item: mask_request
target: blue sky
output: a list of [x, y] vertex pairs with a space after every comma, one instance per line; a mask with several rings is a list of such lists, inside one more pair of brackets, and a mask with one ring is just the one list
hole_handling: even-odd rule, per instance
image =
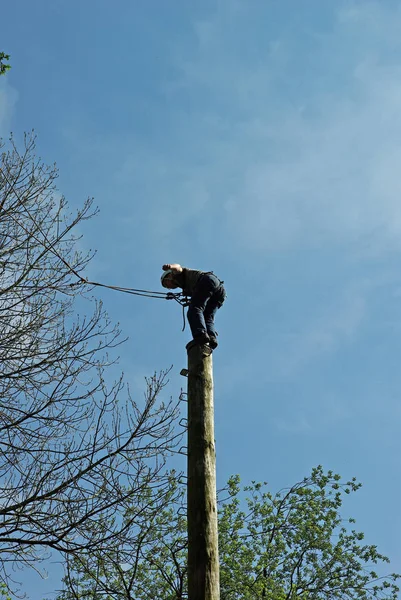
[[[217, 319], [221, 343], [214, 356], [218, 482], [222, 485], [230, 474], [239, 472], [244, 480], [268, 480], [274, 490], [303, 478], [317, 464], [362, 481], [364, 486], [345, 507], [369, 541], [392, 558], [392, 570], [401, 570], [401, 435], [401, 175], [401, 1], [191, 0], [136, 2], [15, 0], [2, 8], [1, 49], [11, 54], [12, 70], [0, 82], [0, 135], [36, 129], [40, 156], [60, 169], [59, 188], [73, 207], [93, 195], [101, 215], [85, 225], [83, 245], [98, 251], [87, 277], [101, 282], [158, 290], [161, 263], [172, 262], [215, 272], [227, 283], [228, 299]], [[184, 382], [178, 373], [186, 362], [187, 331], [182, 335], [179, 305], [101, 292], [109, 312], [130, 339], [121, 352], [120, 366], [139, 395], [145, 375], [174, 364], [169, 393], [176, 396]], [[32, 582], [34, 600], [58, 585], [50, 567], [49, 580]]]

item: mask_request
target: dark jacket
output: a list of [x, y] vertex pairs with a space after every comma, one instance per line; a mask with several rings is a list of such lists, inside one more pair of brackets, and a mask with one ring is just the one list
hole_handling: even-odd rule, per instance
[[174, 278], [177, 283], [179, 287], [183, 288], [183, 293], [187, 296], [192, 296], [197, 283], [200, 277], [206, 272], [190, 269], [183, 267], [183, 272], [174, 276]]

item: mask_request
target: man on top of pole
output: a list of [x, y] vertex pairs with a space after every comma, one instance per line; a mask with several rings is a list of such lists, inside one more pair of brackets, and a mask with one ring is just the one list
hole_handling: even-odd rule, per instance
[[188, 320], [194, 340], [200, 344], [208, 344], [213, 350], [218, 346], [217, 335], [214, 324], [214, 318], [217, 311], [223, 304], [226, 297], [226, 293], [222, 281], [211, 272], [206, 272], [187, 268], [177, 264], [164, 264], [162, 268], [164, 272], [161, 277], [161, 282], [164, 287], [170, 290], [178, 288], [182, 289], [185, 296], [189, 297]]

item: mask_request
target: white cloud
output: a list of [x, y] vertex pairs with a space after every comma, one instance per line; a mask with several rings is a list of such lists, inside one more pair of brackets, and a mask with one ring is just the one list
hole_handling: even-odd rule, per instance
[[324, 434], [336, 424], [351, 419], [355, 419], [355, 411], [343, 396], [339, 397], [338, 395], [326, 391], [314, 399], [308, 398], [306, 402], [299, 399], [295, 399], [298, 406], [291, 403], [281, 411], [279, 415], [273, 418], [273, 424], [277, 430], [286, 434], [290, 434], [310, 436], [315, 434], [320, 435]]
[[243, 165], [244, 177], [234, 207], [228, 210], [228, 226], [243, 243], [259, 248], [277, 249], [296, 244], [324, 244], [328, 242], [356, 241], [366, 235], [372, 236], [372, 243], [381, 246], [389, 244], [399, 246], [401, 239], [401, 180], [399, 176], [401, 165], [401, 114], [399, 110], [401, 95], [401, 70], [395, 69], [386, 74], [378, 65], [365, 70], [360, 85], [363, 90], [364, 101], [347, 107], [327, 104], [327, 112], [318, 123], [311, 123], [300, 115], [279, 125], [270, 140], [266, 137], [266, 144], [287, 143], [289, 157], [277, 162], [264, 159]]
[[[122, 198], [135, 191], [136, 205], [141, 210], [141, 223], [150, 240], [177, 237], [191, 226], [194, 241], [208, 245], [207, 231], [217, 246], [222, 239], [221, 252], [250, 251], [260, 255], [306, 246], [351, 245], [356, 254], [375, 254], [401, 248], [401, 179], [398, 174], [401, 167], [401, 50], [396, 33], [401, 26], [401, 12], [377, 2], [339, 2], [333, 29], [321, 32], [317, 22], [306, 34], [313, 47], [308, 53], [297, 29], [278, 29], [264, 38], [259, 35], [253, 37], [244, 22], [256, 24], [257, 12], [250, 14], [247, 2], [217, 3], [216, 13], [209, 19], [194, 23], [192, 44], [189, 49], [187, 36], [174, 50], [173, 75], [164, 89], [168, 100], [166, 132], [161, 132], [159, 145], [145, 142], [127, 130], [124, 140], [104, 139], [93, 150], [94, 162], [106, 161], [101, 148], [118, 148], [124, 159], [113, 171], [116, 195]], [[270, 7], [260, 2], [265, 19]], [[129, 222], [132, 212], [125, 211], [121, 218]], [[76, 145], [82, 151], [85, 141]]]
[[[193, 122], [193, 138], [210, 160], [203, 169], [199, 169], [191, 183], [193, 190], [204, 189], [211, 214], [219, 203], [225, 211], [224, 233], [232, 242], [249, 249], [274, 251], [296, 246], [361, 242], [371, 253], [401, 247], [401, 180], [398, 173], [401, 167], [401, 111], [401, 52], [396, 59], [388, 60], [386, 24], [394, 32], [401, 23], [401, 11], [391, 11], [376, 2], [352, 5], [338, 10], [338, 21], [333, 32], [318, 35], [321, 53], [324, 59], [314, 81], [305, 64], [305, 86], [311, 88], [290, 99], [281, 88], [283, 82], [297, 76], [291, 63], [297, 50], [296, 46], [290, 48], [286, 38], [270, 42], [259, 60], [246, 60], [230, 52], [235, 31], [235, 18], [241, 24], [238, 8], [232, 13], [227, 5], [209, 22], [198, 23], [195, 27], [198, 44], [194, 53], [178, 62], [181, 71], [180, 86], [205, 99], [205, 110], [196, 116], [198, 123]], [[180, 206], [181, 223], [193, 217], [191, 202]], [[198, 121], [205, 125], [204, 135]]]
[[292, 377], [300, 371], [305, 366], [335, 351], [340, 347], [352, 343], [364, 320], [366, 312], [366, 302], [365, 293], [357, 289], [345, 290], [341, 297], [335, 299], [335, 303], [329, 307], [325, 307], [324, 311], [313, 320], [307, 324], [303, 330], [289, 335], [287, 341], [282, 348], [273, 371], [278, 378]]
[[285, 420], [282, 418], [277, 418], [273, 420], [275, 426], [277, 430], [285, 433], [298, 435], [303, 434], [310, 435], [313, 431], [313, 426], [305, 415], [299, 415], [295, 416], [293, 415]]
[[317, 369], [326, 361], [332, 360], [334, 355], [341, 353], [358, 341], [358, 337], [370, 316], [369, 297], [373, 289], [380, 283], [376, 280], [367, 281], [363, 280], [349, 285], [334, 292], [331, 303], [320, 304], [312, 299], [312, 314], [307, 315], [307, 311], [300, 313], [292, 325], [287, 325], [284, 319], [279, 328], [271, 328], [268, 313], [266, 319], [259, 322], [258, 338], [255, 343], [253, 328], [249, 339], [241, 340], [241, 346], [248, 348], [245, 354], [241, 354], [238, 359], [231, 359], [230, 364], [220, 366], [220, 384], [228, 395], [238, 386], [257, 376], [258, 381], [265, 385], [287, 382], [298, 382], [312, 368]]

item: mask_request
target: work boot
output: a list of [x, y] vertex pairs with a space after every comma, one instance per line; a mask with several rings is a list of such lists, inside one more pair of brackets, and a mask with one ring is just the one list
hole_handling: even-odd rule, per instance
[[205, 345], [209, 343], [210, 339], [208, 334], [206, 333], [208, 332], [204, 332], [194, 337], [194, 341], [200, 345]]
[[218, 342], [216, 337], [211, 335], [209, 335], [209, 344], [212, 349], [216, 349], [218, 345]]

